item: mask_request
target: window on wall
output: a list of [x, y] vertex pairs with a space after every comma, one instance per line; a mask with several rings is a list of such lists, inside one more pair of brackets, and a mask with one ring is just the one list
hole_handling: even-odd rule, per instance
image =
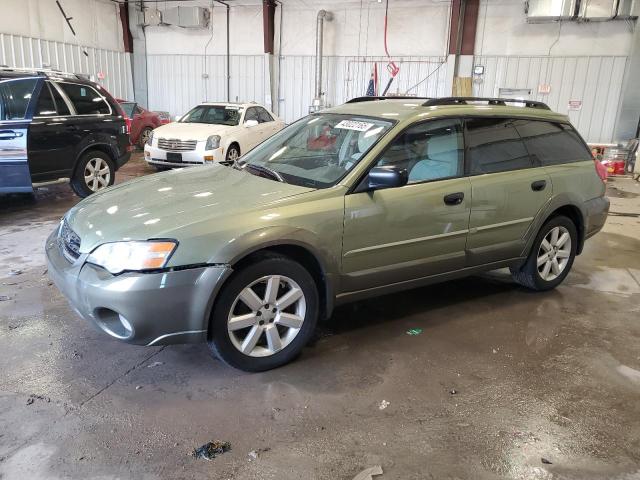
[[479, 118], [466, 121], [467, 133], [466, 137], [471, 174], [495, 173], [532, 167], [531, 159], [511, 119]]
[[78, 115], [110, 114], [111, 110], [109, 106], [100, 94], [94, 89], [88, 85], [60, 82], [59, 85], [68, 97], [74, 106]]
[[514, 123], [518, 132], [522, 138], [529, 153], [537, 159], [543, 165], [553, 165], [587, 160], [591, 159], [591, 154], [579, 136], [570, 125], [553, 123], [544, 121], [524, 120], [518, 120]]
[[378, 162], [377, 166], [391, 166], [407, 170], [409, 175], [409, 183], [416, 183], [460, 176], [463, 174], [463, 145], [462, 122], [456, 119], [443, 120], [426, 122], [410, 127], [393, 140]]
[[21, 79], [19, 80], [9, 80], [0, 82], [0, 120], [20, 120], [26, 118], [27, 112], [37, 81], [36, 79]]

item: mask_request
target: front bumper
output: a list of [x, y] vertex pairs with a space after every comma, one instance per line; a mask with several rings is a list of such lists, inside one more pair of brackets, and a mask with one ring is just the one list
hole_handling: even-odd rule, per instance
[[56, 230], [47, 238], [46, 249], [49, 276], [79, 315], [94, 326], [112, 337], [128, 343], [144, 345], [157, 345], [181, 343], [196, 343], [205, 341], [213, 300], [224, 280], [232, 272], [228, 266], [207, 266], [155, 273], [128, 272], [115, 276], [101, 268], [85, 262], [86, 254], [71, 262], [63, 255]]
[[[224, 160], [224, 150], [222, 147], [212, 150], [206, 150], [178, 151], [174, 152], [161, 149], [153, 146], [145, 145], [144, 150], [144, 157], [148, 164], [152, 165], [172, 167], [184, 167], [209, 164], [217, 163]], [[173, 162], [167, 160], [167, 153], [180, 153], [182, 158], [182, 162]]]

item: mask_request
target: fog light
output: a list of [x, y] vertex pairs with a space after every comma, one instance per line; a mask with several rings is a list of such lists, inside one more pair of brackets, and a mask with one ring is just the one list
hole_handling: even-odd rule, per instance
[[214, 160], [214, 156], [212, 155], [207, 155], [203, 157], [206, 162], [213, 162]]
[[101, 329], [113, 337], [121, 340], [125, 340], [133, 336], [133, 327], [127, 319], [119, 313], [107, 308], [99, 308], [94, 311], [94, 317]]

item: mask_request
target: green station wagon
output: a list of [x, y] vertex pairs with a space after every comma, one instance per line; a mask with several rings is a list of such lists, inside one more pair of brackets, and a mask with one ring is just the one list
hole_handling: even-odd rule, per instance
[[497, 99], [453, 98], [432, 99], [363, 97], [303, 118], [271, 137], [232, 165], [205, 166], [150, 175], [98, 192], [70, 209], [46, 243], [50, 276], [80, 315], [113, 338], [143, 346], [207, 341], [214, 353], [230, 365], [248, 371], [262, 371], [285, 364], [298, 355], [311, 336], [318, 321], [329, 317], [335, 305], [509, 266], [516, 282], [535, 290], [552, 289], [564, 280], [586, 239], [602, 229], [610, 205], [589, 150], [566, 116], [552, 112], [544, 103]]

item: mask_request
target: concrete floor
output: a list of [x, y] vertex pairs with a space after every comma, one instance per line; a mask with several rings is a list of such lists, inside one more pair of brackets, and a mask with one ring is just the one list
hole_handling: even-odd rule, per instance
[[[39, 190], [34, 201], [16, 197], [0, 197], [0, 479], [12, 479], [305, 479], [350, 480], [364, 468], [380, 464], [385, 472], [379, 479], [471, 478], [576, 479], [639, 479], [640, 469], [640, 218], [621, 214], [640, 214], [640, 184], [617, 178], [609, 183], [613, 212], [604, 231], [588, 242], [566, 282], [555, 291], [535, 294], [518, 287], [502, 271], [341, 307], [295, 363], [264, 374], [246, 374], [226, 367], [211, 358], [205, 345], [140, 348], [112, 341], [78, 319], [46, 276], [42, 251], [44, 239], [64, 212], [77, 201], [66, 184]], [[214, 439], [230, 441], [233, 449], [210, 462], [189, 457], [192, 448]], [[137, 157], [118, 174], [118, 180], [152, 172]], [[418, 336], [405, 333], [415, 327], [423, 330]], [[258, 450], [256, 460], [247, 455]]]

